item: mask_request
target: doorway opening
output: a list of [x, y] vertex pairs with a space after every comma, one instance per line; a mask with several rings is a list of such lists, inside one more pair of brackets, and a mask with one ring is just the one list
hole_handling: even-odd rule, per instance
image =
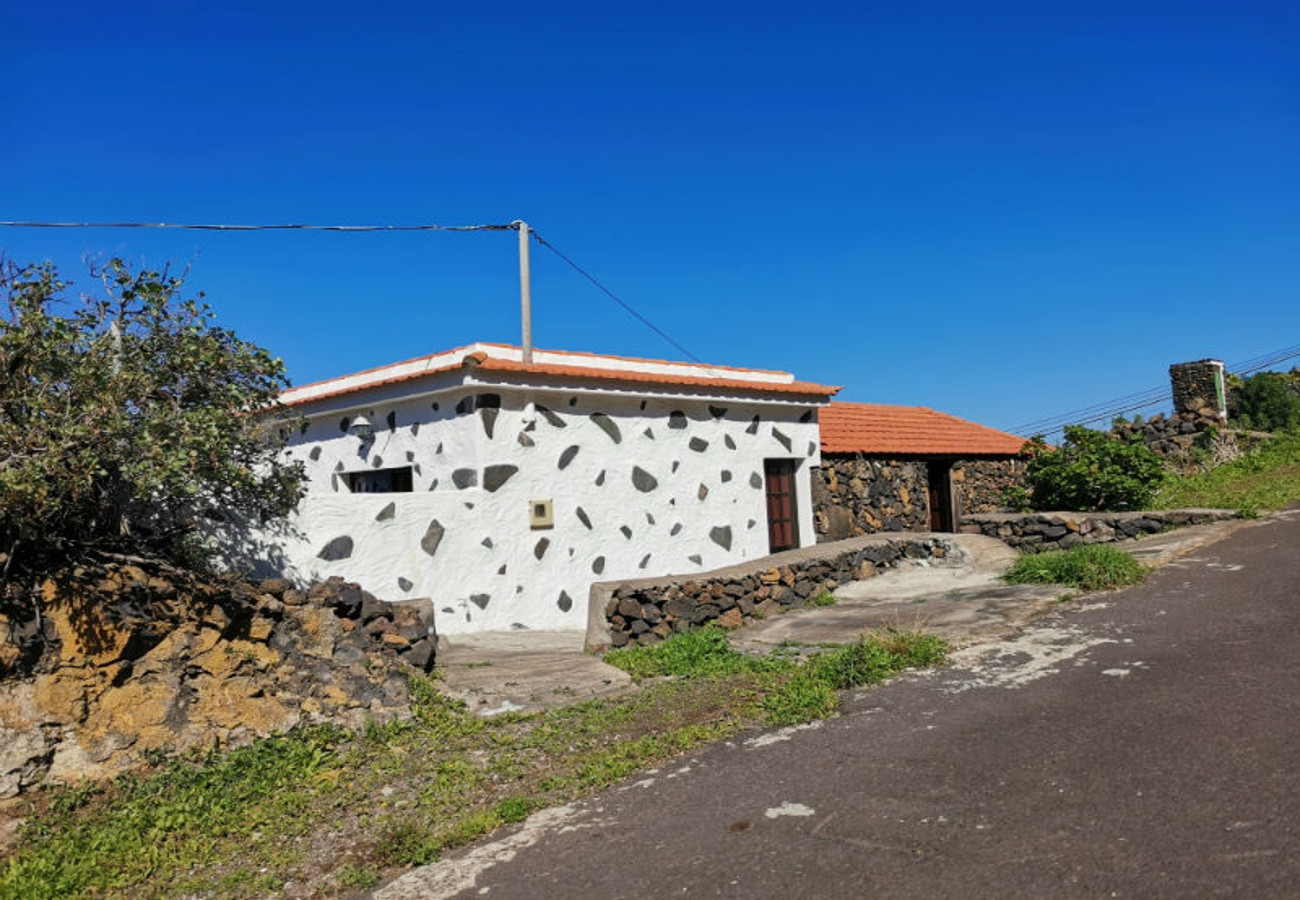
[[788, 459], [769, 459], [764, 461], [766, 500], [770, 552], [774, 553], [799, 547], [797, 506], [795, 492], [795, 473], [797, 461]]
[[950, 533], [955, 530], [955, 520], [950, 472], [951, 468], [951, 461], [942, 460], [927, 462], [928, 499], [929, 503], [929, 531]]

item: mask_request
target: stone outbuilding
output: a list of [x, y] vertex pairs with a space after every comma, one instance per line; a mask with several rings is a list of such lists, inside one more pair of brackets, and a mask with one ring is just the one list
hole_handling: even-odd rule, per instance
[[273, 570], [302, 583], [337, 575], [358, 583], [382, 600], [433, 598], [440, 633], [516, 629], [585, 629], [589, 589], [592, 582], [705, 571], [816, 542], [812, 505], [812, 473], [820, 461], [818, 414], [838, 388], [798, 381], [790, 373], [540, 350], [526, 363], [520, 347], [478, 343], [432, 355], [290, 390], [281, 399], [302, 418], [286, 423], [289, 457], [305, 466], [309, 489], [294, 516], [241, 535], [247, 558], [274, 561]]
[[999, 511], [1005, 490], [1024, 484], [1024, 464], [1018, 455], [1026, 439], [923, 407], [833, 402], [820, 412], [821, 465], [813, 472], [813, 501], [818, 541], [831, 541], [881, 531], [955, 531], [964, 513]]

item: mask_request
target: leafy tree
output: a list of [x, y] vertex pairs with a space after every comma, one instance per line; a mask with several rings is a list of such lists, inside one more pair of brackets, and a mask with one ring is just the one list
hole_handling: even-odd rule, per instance
[[1039, 510], [1116, 511], [1141, 509], [1150, 503], [1165, 477], [1162, 460], [1137, 437], [1123, 438], [1078, 426], [1067, 426], [1064, 430], [1064, 440], [1058, 448], [1049, 448], [1039, 435], [1027, 444], [1024, 453], [1028, 457], [1027, 478], [1032, 489], [1033, 505]]
[[301, 494], [302, 473], [282, 455], [283, 436], [267, 422], [286, 383], [282, 361], [215, 324], [210, 308], [201, 300], [180, 297], [182, 279], [163, 271], [132, 271], [118, 259], [94, 273], [103, 282], [102, 296], [68, 300], [67, 287], [50, 264], [25, 267], [0, 263], [0, 439], [0, 547], [6, 575], [17, 558], [31, 569], [89, 550], [127, 549], [157, 553], [189, 564], [201, 559], [203, 541], [197, 518], [213, 509], [248, 515], [279, 514], [291, 511]]
[[1231, 379], [1228, 400], [1230, 417], [1236, 426], [1265, 431], [1280, 431], [1300, 426], [1300, 370], [1293, 370], [1289, 373], [1261, 372], [1243, 379]]

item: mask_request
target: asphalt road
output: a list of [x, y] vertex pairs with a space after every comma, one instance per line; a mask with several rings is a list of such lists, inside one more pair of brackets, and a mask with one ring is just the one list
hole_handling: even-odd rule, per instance
[[856, 694], [842, 717], [803, 729], [760, 733], [706, 750], [582, 803], [536, 815], [514, 832], [407, 875], [378, 893], [380, 897], [601, 898], [722, 897], [751, 898], [1300, 897], [1300, 511], [1241, 530], [1158, 571], [1141, 587], [1084, 598], [985, 655]]

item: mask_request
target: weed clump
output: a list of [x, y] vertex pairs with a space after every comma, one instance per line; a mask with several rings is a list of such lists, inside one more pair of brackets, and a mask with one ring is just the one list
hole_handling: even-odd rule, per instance
[[675, 635], [656, 645], [613, 650], [605, 655], [604, 662], [622, 669], [637, 680], [653, 677], [670, 676], [694, 678], [732, 675], [748, 668], [751, 661], [731, 647], [723, 630], [713, 624], [700, 629]]
[[1021, 556], [1011, 568], [1001, 577], [1010, 584], [1062, 584], [1086, 590], [1098, 590], [1140, 583], [1148, 576], [1149, 570], [1126, 553], [1108, 545], [1082, 545], [1062, 551], [1049, 551]]

